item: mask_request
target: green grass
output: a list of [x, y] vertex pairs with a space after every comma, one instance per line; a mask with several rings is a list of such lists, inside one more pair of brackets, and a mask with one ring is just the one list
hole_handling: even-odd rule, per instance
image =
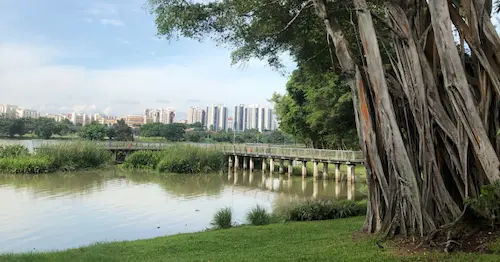
[[454, 261], [500, 261], [500, 243], [494, 244], [496, 254], [470, 254], [458, 253], [449, 255], [431, 253], [408, 256], [395, 255], [389, 244], [384, 243], [385, 249], [380, 249], [375, 245], [376, 239], [370, 236], [353, 237], [353, 233], [358, 232], [363, 223], [364, 217], [351, 218], [321, 221], [280, 223], [263, 226], [244, 226], [228, 229], [178, 235], [126, 242], [103, 243], [59, 252], [18, 254], [14, 255], [0, 255], [0, 261], [119, 261], [404, 261], [431, 260], [439, 261], [443, 260]]

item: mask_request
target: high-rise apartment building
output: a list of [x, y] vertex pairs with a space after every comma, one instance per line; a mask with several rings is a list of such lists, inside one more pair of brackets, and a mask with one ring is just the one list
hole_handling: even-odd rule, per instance
[[37, 118], [39, 117], [39, 113], [35, 110], [26, 109], [22, 108], [17, 108], [16, 111], [16, 117], [19, 118]]
[[260, 132], [267, 131], [276, 130], [277, 126], [275, 118], [273, 109], [266, 106], [264, 107], [254, 104], [252, 105], [235, 105], [233, 113], [233, 124], [232, 128], [236, 131], [242, 131], [250, 129], [254, 129]]
[[164, 108], [162, 109], [147, 109], [146, 108], [143, 122], [146, 123], [155, 123], [172, 124], [175, 120], [175, 109], [169, 108]]
[[223, 130], [227, 131], [228, 127], [227, 125], [228, 113], [228, 108], [225, 106], [220, 106], [219, 109], [219, 120], [218, 131]]
[[37, 118], [41, 115], [35, 110], [21, 108], [15, 105], [2, 104], [1, 106], [0, 104], [0, 115], [1, 115], [8, 118]]
[[242, 105], [237, 105], [234, 107], [233, 124], [233, 130], [238, 131], [244, 131], [245, 129], [245, 106], [241, 104]]
[[190, 124], [200, 123], [204, 126], [205, 126], [206, 118], [206, 112], [205, 110], [198, 107], [190, 107], [188, 110], [187, 122], [185, 123]]
[[222, 105], [212, 105], [208, 107], [207, 108], [207, 120], [205, 126], [208, 130], [215, 131], [227, 130], [228, 128], [227, 123], [228, 113], [228, 109], [226, 106]]

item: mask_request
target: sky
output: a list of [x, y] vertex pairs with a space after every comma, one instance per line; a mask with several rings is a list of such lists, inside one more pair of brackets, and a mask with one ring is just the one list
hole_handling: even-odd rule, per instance
[[262, 61], [254, 60], [238, 65], [231, 65], [230, 48], [218, 46], [210, 40], [200, 42], [190, 39], [166, 40], [157, 36], [153, 17], [149, 12], [145, 0], [0, 0], [0, 104], [13, 104], [47, 113], [102, 113], [115, 115], [140, 114], [147, 108], [173, 107], [179, 112], [186, 112], [189, 106], [206, 106], [210, 104], [225, 104], [231, 107], [236, 104], [254, 104], [269, 105], [268, 100], [274, 92], [284, 93], [287, 78], [296, 65], [284, 54], [285, 73], [276, 71]]

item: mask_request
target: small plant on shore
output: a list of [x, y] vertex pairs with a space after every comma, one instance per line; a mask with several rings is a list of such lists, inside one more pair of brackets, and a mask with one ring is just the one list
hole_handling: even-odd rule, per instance
[[222, 229], [230, 228], [232, 225], [232, 212], [230, 208], [224, 208], [219, 210], [218, 210], [214, 216], [212, 223], [211, 223], [215, 228]]
[[282, 211], [280, 214], [285, 220], [298, 221], [304, 221], [321, 220], [343, 218], [361, 215], [365, 213], [366, 209], [365, 205], [351, 201], [330, 201], [319, 200], [315, 201], [309, 201], [296, 204]]
[[266, 209], [258, 205], [252, 209], [247, 215], [247, 220], [253, 225], [266, 225], [270, 223], [271, 221], [271, 216], [267, 211]]
[[482, 186], [480, 195], [476, 198], [467, 200], [466, 202], [472, 209], [476, 214], [490, 222], [490, 227], [494, 228], [496, 224], [500, 222], [500, 181], [497, 181], [491, 184]]

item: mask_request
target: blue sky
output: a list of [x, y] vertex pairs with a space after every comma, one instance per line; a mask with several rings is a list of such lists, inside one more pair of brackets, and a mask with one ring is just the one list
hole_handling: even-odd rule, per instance
[[[43, 112], [69, 112], [73, 111], [110, 113], [115, 115], [140, 113], [146, 108], [173, 107], [182, 112], [186, 112], [189, 105], [203, 106], [214, 103], [234, 104], [247, 103], [267, 104], [273, 92], [284, 92], [287, 76], [275, 71], [261, 61], [250, 61], [242, 65], [231, 66], [229, 49], [217, 46], [211, 41], [198, 42], [190, 39], [168, 40], [157, 38], [154, 19], [148, 12], [145, 0], [104, 0], [100, 1], [54, 0], [0, 0], [0, 99], [0, 103], [8, 103], [37, 109]], [[288, 73], [295, 67], [292, 61], [284, 55]]]

